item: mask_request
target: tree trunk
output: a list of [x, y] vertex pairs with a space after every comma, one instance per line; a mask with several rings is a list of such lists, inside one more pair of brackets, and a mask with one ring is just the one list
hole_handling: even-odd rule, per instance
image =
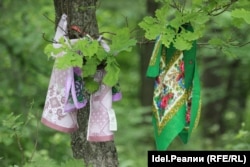
[[[71, 134], [71, 144], [74, 158], [79, 159], [83, 159], [86, 166], [92, 165], [94, 167], [118, 167], [118, 158], [117, 151], [115, 146], [114, 141], [106, 142], [100, 142], [96, 143], [92, 142], [88, 142], [86, 138], [87, 134], [88, 121], [89, 117], [89, 104], [87, 104], [85, 108], [78, 111], [77, 120], [78, 120], [79, 128], [77, 131]], [[87, 33], [93, 37], [97, 37], [99, 33], [98, 30], [98, 26], [96, 18], [96, 4], [97, 0], [54, 0], [54, 5], [56, 13], [56, 26], [60, 18], [63, 13], [67, 14], [68, 24], [68, 30], [69, 38], [72, 39], [77, 37], [76, 32], [69, 29], [73, 25], [78, 26], [83, 32]]]

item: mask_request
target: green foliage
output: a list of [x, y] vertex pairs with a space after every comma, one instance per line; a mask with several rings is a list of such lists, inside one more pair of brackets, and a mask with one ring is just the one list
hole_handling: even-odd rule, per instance
[[[27, 0], [17, 1], [2, 0], [0, 4], [1, 21], [0, 28], [0, 55], [1, 63], [0, 84], [1, 88], [0, 93], [1, 102], [0, 123], [0, 167], [14, 167], [33, 166], [42, 164], [59, 166], [70, 163], [70, 167], [76, 166], [73, 161], [84, 166], [81, 160], [73, 160], [69, 135], [56, 132], [40, 124], [40, 120], [48, 87], [50, 73], [53, 65], [53, 61], [48, 61], [43, 51], [48, 45], [42, 36], [44, 32], [46, 40], [53, 36], [53, 30], [55, 25], [42, 15], [45, 15], [54, 20], [54, 14], [53, 1], [31, 1]], [[120, 167], [147, 166], [147, 150], [154, 150], [153, 130], [151, 124], [151, 108], [142, 108], [137, 94], [140, 87], [140, 58], [137, 49], [133, 48], [131, 52], [124, 51], [115, 57], [114, 66], [119, 61], [120, 74], [120, 83], [123, 95], [122, 101], [113, 104], [117, 115], [118, 131], [114, 134], [120, 163]], [[236, 57], [241, 59], [243, 65], [233, 71], [238, 70], [237, 78], [231, 79], [239, 83], [242, 76], [244, 82], [244, 86], [249, 87], [249, 75], [247, 71], [250, 62], [249, 47], [236, 47], [249, 41], [249, 26], [246, 22], [244, 17], [231, 15], [236, 8], [242, 10], [249, 11], [250, 4], [248, 0], [240, 0], [227, 10], [230, 11], [217, 16], [209, 16], [209, 20], [199, 32], [205, 38], [200, 38], [199, 52], [200, 58], [214, 55], [222, 57], [220, 46], [230, 51]], [[146, 6], [145, 0], [130, 0], [122, 1], [106, 0], [98, 4], [97, 16], [100, 32], [117, 32], [117, 29], [125, 27], [137, 27], [137, 24], [145, 14]], [[184, 145], [177, 139], [170, 149], [185, 150], [249, 149], [250, 109], [249, 104], [245, 109], [245, 126], [238, 131], [232, 133], [229, 128], [225, 134], [219, 134], [220, 138], [214, 139], [208, 139], [202, 135], [204, 122], [200, 122], [200, 126], [188, 144]], [[204, 18], [211, 12], [215, 2], [219, 5], [224, 1], [192, 0], [193, 8], [205, 9]], [[204, 103], [210, 100], [220, 100], [217, 98], [228, 94], [220, 88], [216, 89], [207, 89], [213, 95], [203, 98]], [[180, 23], [174, 14], [182, 11], [175, 12], [171, 6], [166, 13], [167, 21], [175, 19], [171, 24], [176, 27]], [[96, 62], [112, 56], [98, 45], [98, 54], [91, 57], [97, 57]], [[225, 120], [237, 129], [238, 125], [235, 119], [243, 113], [236, 109], [231, 109], [235, 116]], [[173, 28], [169, 28], [174, 32], [163, 35], [167, 45], [176, 33]], [[229, 74], [231, 70], [220, 71], [214, 67], [211, 71], [218, 74]], [[55, 50], [51, 44], [46, 55], [53, 51], [56, 56], [62, 50]], [[24, 158], [19, 148], [15, 132], [19, 136], [19, 142], [23, 148]], [[183, 38], [195, 39], [194, 34], [187, 32]], [[90, 85], [92, 91], [97, 89], [99, 85], [94, 83]], [[216, 63], [204, 62], [201, 69]], [[236, 92], [243, 91], [247, 93], [248, 89], [236, 88]], [[162, 3], [167, 2], [178, 2], [178, 0], [161, 0]], [[230, 57], [226, 57], [221, 64], [230, 61]], [[107, 39], [116, 37], [106, 33]], [[202, 27], [199, 22], [204, 20], [200, 16], [198, 27]], [[201, 71], [201, 76], [207, 77], [207, 74]], [[220, 39], [209, 42], [209, 46], [205, 45], [212, 39]], [[184, 5], [178, 3], [178, 9]], [[237, 45], [229, 49], [230, 44]], [[185, 9], [191, 5], [187, 3]], [[215, 124], [210, 124], [212, 129]], [[93, 77], [89, 77], [91, 83]], [[190, 11], [186, 10], [186, 15]], [[16, 127], [16, 131], [11, 127]], [[157, 36], [158, 32], [154, 32]]]
[[31, 162], [25, 164], [24, 167], [46, 167], [44, 166], [53, 167], [59, 167], [55, 161], [49, 158], [44, 158], [36, 156], [32, 161], [31, 159]]
[[69, 160], [64, 163], [62, 163], [60, 167], [84, 167], [83, 162], [83, 160]]
[[242, 19], [248, 24], [250, 24], [250, 20], [249, 15], [250, 15], [250, 11], [248, 11], [244, 9], [237, 9], [233, 10], [231, 14], [233, 16], [231, 17]]
[[84, 85], [86, 89], [90, 92], [95, 92], [97, 89], [98, 91], [99, 85], [98, 83], [94, 81], [92, 77], [86, 77], [84, 78], [85, 84], [86, 85]]
[[[7, 134], [10, 134], [10, 137], [13, 137], [16, 133], [20, 134], [20, 129], [23, 124], [23, 122], [20, 122], [18, 121], [21, 116], [22, 115], [18, 115], [16, 116], [12, 113], [10, 113], [10, 114], [6, 116], [5, 120], [2, 120], [1, 127], [7, 131]], [[0, 141], [4, 142], [3, 138], [1, 141], [0, 139]], [[13, 133], [10, 133], [11, 132]]]
[[[1, 80], [0, 85], [2, 89], [0, 91], [1, 104], [0, 121], [0, 167], [22, 167], [26, 165], [46, 160], [58, 166], [62, 165], [73, 159], [70, 143], [70, 136], [66, 134], [57, 132], [46, 127], [40, 123], [40, 121], [48, 86], [51, 72], [54, 62], [47, 59], [43, 52], [48, 43], [45, 39], [50, 40], [54, 33], [54, 23], [48, 20], [44, 15], [54, 21], [55, 16], [53, 1], [31, 1], [27, 0], [17, 1], [2, 0], [0, 4], [1, 21], [0, 28], [0, 58], [2, 63], [0, 67], [1, 71], [0, 76]], [[135, 2], [130, 0], [122, 2], [118, 1], [106, 0], [108, 1], [99, 5], [97, 14], [100, 32], [114, 32], [118, 33], [117, 29], [121, 29], [126, 27], [126, 17], [128, 17], [130, 27], [134, 27], [139, 16], [142, 15], [145, 8], [143, 0], [139, 0]], [[130, 105], [134, 108], [139, 106], [134, 104], [137, 100], [137, 86], [131, 87], [132, 84], [139, 83], [138, 66], [138, 52], [134, 49], [130, 53], [125, 50], [131, 50], [126, 48], [115, 57], [116, 61], [111, 61], [115, 66], [118, 61], [120, 70], [119, 76], [127, 79], [121, 79], [121, 85], [124, 97], [122, 100], [126, 106]], [[23, 149], [23, 157], [18, 145], [14, 130], [2, 125], [2, 120], [7, 121], [7, 118], [16, 122], [9, 127], [17, 127], [20, 143]], [[108, 57], [114, 57], [109, 53], [105, 52], [103, 48], [98, 45], [98, 54], [91, 57], [96, 57], [98, 62]], [[124, 152], [124, 161], [134, 161], [137, 166], [146, 166], [139, 164], [147, 162], [144, 160], [137, 161], [128, 152]], [[104, 33], [105, 37], [111, 39], [116, 37], [108, 33]], [[127, 117], [125, 120], [123, 115], [122, 118], [116, 118], [121, 122], [127, 122]], [[126, 135], [130, 137], [130, 141], [135, 141], [131, 133]], [[54, 55], [61, 52], [60, 50], [54, 50]], [[129, 112], [125, 108], [120, 112]], [[84, 166], [80, 159], [78, 162]], [[30, 161], [34, 152], [34, 158]], [[11, 112], [14, 116], [9, 117]], [[140, 159], [145, 156], [136, 157]], [[131, 5], [132, 2], [138, 5]], [[124, 167], [123, 162], [119, 163]], [[125, 145], [120, 142], [119, 145]], [[46, 49], [50, 52], [53, 50]], [[115, 68], [112, 64], [111, 68]]]
[[112, 43], [110, 47], [110, 51], [111, 55], [113, 55], [115, 56], [119, 54], [119, 53], [124, 51], [131, 52], [133, 45], [134, 47], [137, 41], [136, 40], [132, 38], [131, 40], [130, 35], [130, 33], [128, 28], [124, 28], [117, 31], [116, 35], [112, 37]]
[[[59, 40], [60, 48], [54, 48], [53, 44], [49, 44], [45, 47], [44, 52], [49, 57], [56, 57], [55, 66], [56, 68], [63, 69], [71, 67], [78, 67], [82, 68], [83, 72], [83, 78], [85, 82], [86, 86], [86, 90], [91, 93], [92, 93], [98, 89], [97, 85], [93, 79], [93, 77], [97, 70], [99, 65], [105, 65], [105, 71], [106, 73], [104, 77], [102, 82], [107, 85], [111, 87], [115, 85], [118, 82], [120, 69], [118, 62], [116, 60], [116, 56], [125, 51], [130, 52], [132, 48], [138, 42], [134, 39], [130, 39], [130, 33], [128, 28], [122, 28], [124, 29], [119, 29], [115, 35], [111, 37], [110, 51], [105, 52], [103, 47], [99, 45], [99, 41], [88, 36], [87, 36], [78, 40], [74, 43], [66, 39], [62, 38]], [[61, 56], [60, 53], [65, 53]], [[92, 80], [90, 79], [92, 76]]]
[[[164, 6], [159, 9], [157, 9], [155, 13], [155, 17], [147, 16], [139, 24], [140, 27], [145, 30], [145, 37], [150, 40], [154, 40], [159, 36], [161, 36], [161, 40], [163, 44], [167, 47], [172, 43], [177, 49], [182, 50], [187, 50], [191, 48], [193, 41], [198, 39], [203, 36], [204, 30], [204, 25], [209, 19], [209, 15], [205, 14], [204, 11], [198, 11], [194, 9], [190, 10], [181, 11], [177, 9], [173, 11], [173, 15], [169, 16], [169, 11], [172, 10], [169, 3], [165, 1]], [[184, 24], [191, 24], [195, 30], [189, 31], [184, 28]]]
[[[0, 144], [6, 146], [10, 146], [17, 141], [19, 142], [19, 139], [22, 133], [21, 128], [23, 124], [22, 120], [21, 122], [20, 119], [21, 115], [17, 115], [17, 116], [12, 113], [6, 115], [5, 119], [1, 119], [0, 122], [0, 133], [1, 131], [0, 140]], [[0, 163], [2, 158], [4, 161], [4, 156], [2, 155], [0, 155]]]
[[[224, 1], [208, 1], [196, 0], [191, 2], [187, 1], [183, 2], [181, 1], [161, 0], [157, 0], [162, 3], [162, 7], [156, 10], [155, 17], [149, 16], [144, 17], [143, 21], [138, 24], [145, 32], [145, 37], [150, 40], [154, 40], [161, 35], [161, 40], [163, 44], [167, 47], [172, 43], [177, 49], [182, 50], [189, 50], [192, 46], [192, 42], [200, 39], [204, 37], [207, 30], [206, 23], [211, 22], [214, 18], [216, 16], [227, 13], [224, 11], [231, 12], [231, 17], [235, 19], [234, 24], [238, 26], [239, 21], [235, 20], [240, 19], [248, 24], [250, 23], [249, 16], [250, 11], [242, 8], [237, 7], [236, 1], [222, 0]], [[232, 46], [232, 43], [225, 41], [220, 41], [228, 46], [222, 49], [223, 53], [229, 56], [233, 56], [232, 52], [227, 48]], [[186, 24], [191, 24], [193, 28], [193, 31], [187, 31], [182, 27]], [[214, 43], [214, 39], [208, 43], [221, 47], [221, 43]], [[233, 10], [227, 10], [231, 5]]]
[[119, 65], [115, 58], [113, 57], [108, 57], [107, 62], [106, 60], [107, 64], [105, 68], [106, 73], [103, 79], [103, 83], [104, 83], [109, 86], [113, 86], [117, 83], [119, 79], [119, 75], [120, 71]]
[[37, 156], [33, 158], [31, 162], [26, 163], [23, 167], [83, 167], [85, 166], [82, 160], [76, 160], [74, 159], [68, 160], [65, 162], [60, 163], [60, 164], [55, 161], [55, 160], [49, 158], [39, 157], [41, 156]]

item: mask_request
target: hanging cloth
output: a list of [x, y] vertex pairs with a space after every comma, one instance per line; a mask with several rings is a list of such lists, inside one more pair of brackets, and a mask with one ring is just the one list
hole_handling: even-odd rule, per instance
[[[176, 136], [179, 136], [184, 143], [187, 143], [194, 127], [197, 126], [199, 119], [201, 103], [200, 94], [200, 86], [198, 70], [196, 59], [196, 41], [194, 41], [191, 49], [184, 51], [177, 50], [172, 44], [167, 49], [161, 42], [161, 35], [157, 40], [153, 51], [147, 71], [146, 76], [155, 78], [154, 92], [153, 97], [153, 104], [152, 108], [153, 112], [152, 121], [154, 129], [154, 134], [156, 142], [156, 146], [157, 150], [166, 150]], [[192, 27], [190, 25], [186, 26], [186, 30], [192, 31]]]
[[[104, 142], [113, 140], [113, 132], [117, 130], [117, 122], [115, 113], [113, 108], [112, 107], [112, 102], [121, 100], [122, 96], [120, 91], [119, 88], [119, 83], [112, 87], [110, 87], [102, 83], [103, 78], [105, 75], [105, 70], [97, 70], [97, 71], [93, 78], [95, 82], [99, 83], [99, 88], [97, 91], [90, 95], [90, 112], [88, 124], [87, 139], [88, 141], [95, 142]], [[98, 40], [106, 52], [109, 52], [110, 50], [109, 46], [102, 40], [101, 39], [101, 35]]]
[[109, 141], [113, 140], [113, 131], [117, 131], [117, 123], [114, 110], [112, 108], [112, 88], [106, 85], [101, 83], [102, 79], [105, 74], [106, 73], [102, 70], [98, 70], [94, 76], [94, 80], [100, 84], [98, 91], [94, 92], [90, 97], [90, 114], [89, 118], [88, 127], [87, 139], [88, 141], [97, 142], [102, 142]]
[[[75, 131], [78, 127], [76, 116], [77, 109], [83, 108], [86, 104], [86, 99], [83, 94], [83, 83], [81, 77], [81, 70], [77, 67], [73, 67], [65, 69], [59, 69], [54, 66], [52, 72], [49, 85], [44, 108], [41, 120], [43, 124], [53, 129], [63, 132], [71, 132]], [[67, 15], [63, 14], [59, 22], [54, 39], [56, 42], [62, 37], [66, 39], [67, 25]], [[56, 55], [55, 56], [52, 52], [52, 56], [56, 58], [64, 55], [66, 53], [62, 52]], [[56, 48], [60, 47], [60, 44], [54, 42], [53, 46]]]
[[[43, 124], [51, 128], [62, 132], [66, 132], [70, 133], [78, 129], [77, 118], [77, 110], [83, 108], [87, 104], [87, 99], [84, 95], [84, 82], [82, 78], [82, 72], [81, 68], [77, 67], [72, 67], [65, 69], [57, 69], [54, 65], [52, 72], [49, 85], [44, 108], [41, 120]], [[105, 70], [98, 70], [94, 77], [93, 77], [95, 81], [99, 83], [100, 87], [98, 91], [90, 95], [90, 112], [88, 128], [88, 133], [87, 140], [89, 141], [100, 142], [113, 140], [113, 131], [117, 131], [117, 123], [115, 113], [112, 107], [112, 101], [118, 101], [122, 99], [122, 95], [119, 88], [120, 88], [119, 83], [112, 87], [108, 87], [102, 83], [103, 76], [105, 75]], [[61, 47], [61, 44], [57, 43], [58, 40], [63, 37], [67, 43], [68, 39], [66, 38], [67, 26], [67, 15], [63, 14], [59, 22], [54, 39], [55, 43], [52, 45], [56, 48]], [[100, 37], [98, 41], [107, 53], [110, 49], [106, 42]], [[58, 58], [56, 57], [64, 56], [65, 52], [63, 51], [55, 56], [52, 52], [52, 57]], [[73, 44], [78, 40], [76, 39], [72, 39], [71, 42]]]

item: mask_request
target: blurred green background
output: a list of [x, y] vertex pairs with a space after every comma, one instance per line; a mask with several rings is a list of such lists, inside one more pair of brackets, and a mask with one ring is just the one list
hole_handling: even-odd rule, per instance
[[[54, 35], [54, 23], [47, 19], [44, 15], [53, 20], [55, 17], [53, 1], [41, 1], [21, 0], [17, 1], [1, 0], [0, 5], [0, 80], [0, 167], [21, 166], [32, 157], [50, 158], [57, 163], [65, 162], [73, 158], [70, 146], [70, 136], [50, 129], [41, 124], [40, 120], [51, 72], [53, 61], [47, 59], [43, 51], [47, 41], [43, 39], [43, 33], [47, 39], [52, 39]], [[199, 64], [200, 75], [202, 86], [202, 111], [199, 125], [188, 144], [183, 144], [177, 137], [168, 149], [173, 150], [250, 150], [250, 73], [249, 69], [250, 63], [250, 58], [249, 54], [250, 44], [225, 50], [204, 44], [210, 39], [215, 37], [223, 39], [235, 39], [242, 43], [250, 42], [250, 25], [240, 24], [236, 27], [227, 12], [208, 22], [206, 34], [198, 43], [197, 57]], [[152, 79], [145, 79], [145, 66], [148, 62], [148, 56], [143, 54], [151, 55], [150, 50], [146, 50], [144, 44], [139, 44], [132, 52], [124, 54], [118, 58], [122, 69], [120, 82], [123, 95], [123, 100], [113, 104], [117, 115], [118, 130], [114, 135], [121, 167], [147, 166], [147, 151], [155, 149], [153, 134], [153, 128], [151, 124], [151, 117]], [[100, 32], [106, 31], [111, 32], [125, 26], [129, 26], [139, 41], [144, 36], [137, 25], [143, 17], [150, 14], [148, 3], [144, 0], [120, 0], [116, 1], [110, 0], [103, 0], [98, 3], [97, 15]]]

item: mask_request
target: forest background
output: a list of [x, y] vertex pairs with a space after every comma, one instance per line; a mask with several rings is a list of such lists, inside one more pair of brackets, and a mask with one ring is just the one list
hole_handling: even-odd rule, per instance
[[[53, 1], [45, 1], [39, 0], [35, 1], [27, 0], [12, 1], [2, 0], [0, 4], [0, 58], [1, 62], [0, 69], [0, 110], [0, 166], [6, 167], [15, 166], [22, 166], [28, 163], [30, 159], [36, 159], [42, 163], [48, 161], [58, 164], [69, 161], [73, 159], [70, 144], [70, 136], [50, 129], [41, 124], [40, 121], [51, 72], [54, 62], [48, 59], [43, 50], [48, 43], [45, 39], [52, 39], [54, 35], [54, 22], [55, 15]], [[198, 127], [192, 135], [189, 144], [183, 144], [177, 137], [168, 150], [250, 150], [250, 75], [249, 71], [250, 59], [249, 53], [250, 45], [250, 26], [241, 22], [234, 22], [227, 11], [210, 20], [206, 25], [206, 33], [198, 42], [197, 58], [202, 86], [202, 109], [200, 122]], [[135, 35], [139, 44], [130, 52], [122, 55], [118, 58], [121, 68], [121, 75], [120, 82], [123, 95], [123, 100], [113, 104], [117, 115], [118, 130], [114, 135], [121, 167], [146, 166], [147, 162], [147, 151], [155, 149], [153, 134], [153, 128], [151, 124], [151, 108], [153, 81], [145, 76], [145, 71], [152, 49], [152, 44], [144, 43], [142, 30], [137, 26], [145, 16], [153, 14], [152, 9], [157, 8], [157, 4], [152, 1], [140, 0], [107, 0], [98, 2], [97, 15], [100, 32], [110, 32], [123, 27], [129, 27]], [[237, 5], [250, 9], [250, 5], [245, 0], [240, 0]], [[207, 43], [212, 38], [214, 42]]]

